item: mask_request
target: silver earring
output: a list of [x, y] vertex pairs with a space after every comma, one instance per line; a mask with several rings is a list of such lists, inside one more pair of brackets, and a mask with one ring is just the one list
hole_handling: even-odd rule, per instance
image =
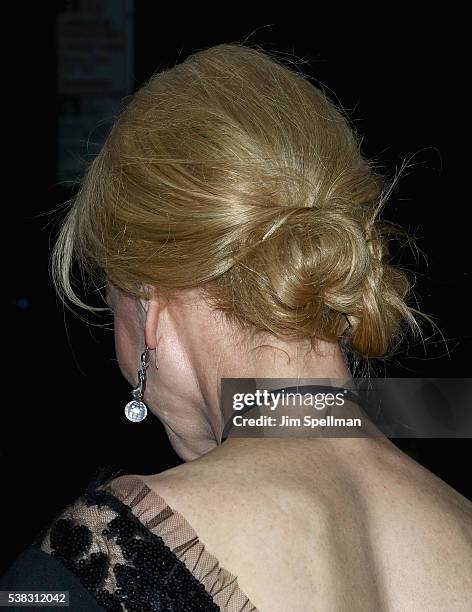
[[146, 383], [146, 370], [149, 364], [149, 354], [150, 350], [147, 346], [141, 357], [141, 367], [138, 372], [138, 384], [132, 391], [133, 400], [127, 403], [124, 410], [126, 418], [133, 422], [141, 422], [146, 418], [148, 409], [143, 399]]

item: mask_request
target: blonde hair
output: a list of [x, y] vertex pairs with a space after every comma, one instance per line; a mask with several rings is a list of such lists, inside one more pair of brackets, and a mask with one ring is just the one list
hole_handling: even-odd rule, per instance
[[387, 236], [402, 230], [378, 218], [389, 193], [384, 180], [360, 153], [360, 140], [348, 120], [320, 88], [272, 54], [243, 44], [221, 44], [195, 53], [180, 64], [155, 75], [140, 88], [117, 119], [100, 153], [92, 161], [62, 225], [52, 256], [52, 275], [58, 294], [84, 309], [97, 310], [81, 301], [72, 289], [72, 266], [78, 261], [83, 274], [96, 274], [137, 297], [149, 298], [149, 286], [170, 297], [182, 288], [199, 287], [210, 304], [244, 327], [291, 339], [334, 340], [343, 338], [349, 349], [362, 358], [384, 356], [407, 328], [418, 329], [413, 310], [405, 301], [411, 287], [405, 272], [389, 264]]

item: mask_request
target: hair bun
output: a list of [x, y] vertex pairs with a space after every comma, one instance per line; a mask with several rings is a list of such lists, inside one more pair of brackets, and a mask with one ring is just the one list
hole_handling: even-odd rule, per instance
[[382, 230], [393, 227], [384, 222], [372, 220], [374, 204], [360, 206], [334, 200], [319, 207], [273, 207], [269, 212], [261, 209], [259, 222], [253, 214], [253, 223], [226, 279], [221, 279], [228, 291], [234, 290], [233, 301], [239, 318], [277, 335], [295, 338], [312, 337], [332, 341], [345, 336], [352, 350], [365, 358], [384, 355], [395, 338], [400, 334], [402, 321], [411, 315], [404, 301], [409, 289], [409, 283], [405, 274], [384, 262], [388, 247]]

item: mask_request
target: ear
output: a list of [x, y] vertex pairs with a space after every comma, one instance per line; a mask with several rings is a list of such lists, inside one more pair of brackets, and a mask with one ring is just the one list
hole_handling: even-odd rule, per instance
[[145, 342], [147, 347], [151, 349], [155, 349], [157, 345], [157, 330], [161, 303], [158, 297], [155, 295], [148, 300], [147, 307], [145, 327]]

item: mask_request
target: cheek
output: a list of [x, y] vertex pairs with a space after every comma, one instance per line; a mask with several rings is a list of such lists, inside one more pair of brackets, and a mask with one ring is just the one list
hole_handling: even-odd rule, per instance
[[137, 371], [139, 364], [140, 355], [142, 351], [142, 341], [141, 337], [144, 333], [139, 326], [135, 301], [130, 298], [126, 297], [121, 299], [115, 308], [114, 327], [115, 350], [120, 370], [127, 381], [132, 385], [136, 384]]

